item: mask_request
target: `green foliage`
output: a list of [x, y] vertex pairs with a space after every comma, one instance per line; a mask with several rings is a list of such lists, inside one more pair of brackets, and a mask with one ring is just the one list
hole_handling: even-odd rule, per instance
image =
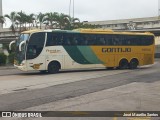
[[82, 22], [81, 27], [81, 28], [85, 28], [92, 29], [100, 28], [100, 26], [98, 25], [86, 24], [87, 23], [83, 24]]
[[3, 44], [3, 49], [7, 49], [9, 52], [9, 44]]
[[[98, 25], [93, 25], [86, 22], [80, 22], [80, 19], [78, 18], [74, 18], [66, 14], [62, 13], [52, 12], [40, 13], [37, 15], [33, 13], [31, 14], [26, 14], [25, 12], [22, 11], [18, 12], [12, 12], [8, 15], [9, 14], [2, 16], [2, 18], [6, 18], [10, 20], [12, 23], [11, 27], [10, 27], [13, 32], [18, 31], [22, 32], [23, 31], [35, 28], [35, 27], [38, 28], [42, 29], [42, 25], [43, 27], [45, 24], [45, 29], [54, 29], [71, 30], [81, 28], [86, 28], [91, 29], [100, 28], [100, 26]], [[1, 23], [1, 18], [0, 21]]]
[[7, 55], [6, 57], [4, 54], [5, 53], [0, 53], [0, 65], [2, 65], [6, 64]]
[[12, 64], [14, 63], [14, 59], [15, 53], [12, 52], [8, 57], [8, 62]]

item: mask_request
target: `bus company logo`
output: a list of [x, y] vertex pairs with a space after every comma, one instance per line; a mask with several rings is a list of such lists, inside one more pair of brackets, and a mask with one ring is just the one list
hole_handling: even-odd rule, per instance
[[12, 116], [11, 112], [2, 112], [2, 117], [12, 117]]
[[60, 53], [62, 51], [60, 50], [48, 50], [47, 48], [46, 52], [53, 53]]
[[123, 52], [121, 53], [125, 52], [123, 53], [127, 52], [131, 52], [133, 50], [130, 48], [102, 48], [102, 53], [108, 53], [119, 52], [117, 53]]

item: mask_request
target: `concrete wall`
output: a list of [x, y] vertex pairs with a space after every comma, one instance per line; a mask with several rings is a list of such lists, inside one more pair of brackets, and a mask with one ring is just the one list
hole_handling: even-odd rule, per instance
[[102, 28], [108, 29], [121, 30], [135, 29], [139, 30], [137, 29], [156, 29], [160, 28], [160, 17], [156, 16], [157, 17], [152, 17], [140, 18], [126, 19], [116, 20], [112, 20], [100, 21], [88, 22], [88, 24], [93, 24], [102, 26], [100, 27]]

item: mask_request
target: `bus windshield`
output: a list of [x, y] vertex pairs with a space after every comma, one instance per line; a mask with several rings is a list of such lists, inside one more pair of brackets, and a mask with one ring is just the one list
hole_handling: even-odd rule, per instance
[[30, 35], [28, 34], [21, 34], [19, 38], [16, 42], [16, 50], [15, 61], [17, 65], [21, 64], [21, 63], [25, 58], [26, 45], [24, 43], [22, 46], [22, 51], [19, 51], [19, 46], [22, 41], [27, 41], [28, 40]]

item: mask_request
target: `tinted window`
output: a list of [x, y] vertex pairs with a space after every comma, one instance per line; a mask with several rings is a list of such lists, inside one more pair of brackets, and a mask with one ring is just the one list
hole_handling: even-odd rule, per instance
[[47, 39], [46, 46], [51, 46], [58, 45], [62, 45], [63, 38], [63, 34], [61, 33], [53, 33], [49, 32], [48, 34], [47, 32]]
[[111, 35], [101, 34], [88, 34], [82, 33], [84, 34], [76, 33], [48, 33], [47, 41], [46, 46], [61, 45], [69, 46], [78, 45], [84, 46], [87, 45], [104, 45], [119, 46], [117, 45], [126, 46], [138, 46], [149, 45], [153, 44], [154, 38], [153, 36], [131, 35], [119, 35], [115, 34]]
[[45, 33], [41, 32], [40, 33], [36, 33], [32, 34], [29, 40], [27, 48], [27, 53], [26, 58], [29, 59], [33, 59], [37, 57], [41, 53], [44, 46], [45, 38]]

